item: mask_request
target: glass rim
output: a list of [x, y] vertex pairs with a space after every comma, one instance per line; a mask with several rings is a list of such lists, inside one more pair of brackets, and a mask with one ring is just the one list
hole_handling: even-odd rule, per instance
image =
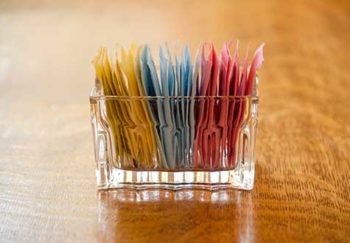
[[97, 94], [96, 91], [96, 87], [93, 87], [90, 93], [90, 94], [89, 98], [93, 100], [148, 100], [177, 99], [251, 99], [256, 100], [260, 97], [257, 95], [242, 95], [230, 96], [232, 95], [224, 96], [220, 95], [212, 96], [201, 96], [197, 95], [193, 96], [125, 96], [111, 95], [107, 95]]

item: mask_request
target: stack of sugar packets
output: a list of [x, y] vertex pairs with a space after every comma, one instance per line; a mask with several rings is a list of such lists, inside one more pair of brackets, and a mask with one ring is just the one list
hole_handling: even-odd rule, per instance
[[254, 90], [256, 73], [263, 63], [263, 44], [257, 48], [251, 61], [248, 63], [248, 51], [241, 62], [239, 55], [238, 44], [231, 55], [231, 43], [225, 43], [219, 53], [215, 50], [213, 43], [206, 43], [199, 46], [192, 61], [189, 47], [185, 45], [181, 50], [180, 55], [176, 55], [166, 44], [159, 47], [159, 58], [155, 60], [148, 45], [140, 46], [132, 45], [127, 52], [124, 48], [117, 51], [114, 57], [115, 61], [111, 62], [106, 50], [102, 48], [94, 61], [97, 87], [101, 87], [100, 95], [111, 97], [106, 102], [106, 118], [112, 135], [116, 164], [117, 168], [128, 169], [184, 170], [189, 169], [229, 169], [236, 165], [237, 143], [240, 127], [244, 119], [244, 114]]

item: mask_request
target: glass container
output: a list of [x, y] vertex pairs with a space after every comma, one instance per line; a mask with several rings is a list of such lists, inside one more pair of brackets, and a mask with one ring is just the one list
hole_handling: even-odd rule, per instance
[[98, 88], [93, 88], [90, 95], [91, 118], [96, 165], [97, 185], [99, 189], [118, 188], [133, 188], [137, 189], [154, 188], [161, 188], [174, 190], [186, 188], [197, 188], [213, 190], [225, 188], [233, 188], [247, 190], [251, 190], [254, 184], [255, 164], [255, 144], [258, 108], [257, 79], [256, 77], [252, 96], [129, 96], [104, 96]]

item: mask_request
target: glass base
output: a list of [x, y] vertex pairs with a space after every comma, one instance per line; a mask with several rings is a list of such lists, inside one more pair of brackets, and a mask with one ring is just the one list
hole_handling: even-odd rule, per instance
[[238, 168], [232, 170], [216, 171], [178, 171], [174, 172], [170, 171], [141, 171], [117, 169], [115, 168], [109, 171], [106, 167], [96, 171], [98, 186], [99, 189], [121, 188], [142, 189], [163, 189], [178, 190], [191, 188], [192, 189], [204, 189], [208, 190], [231, 189], [251, 190], [254, 185], [254, 170], [238, 166]]

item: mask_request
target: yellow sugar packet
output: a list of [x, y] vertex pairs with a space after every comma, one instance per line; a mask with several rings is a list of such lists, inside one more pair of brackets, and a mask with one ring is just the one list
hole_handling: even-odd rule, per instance
[[[157, 146], [156, 132], [153, 127], [150, 117], [147, 104], [144, 100], [137, 98], [131, 98], [134, 96], [143, 96], [143, 89], [137, 77], [138, 71], [138, 66], [135, 62], [139, 50], [134, 44], [127, 53], [123, 48], [121, 51], [121, 58], [116, 51], [116, 58], [115, 65], [111, 67], [106, 51], [103, 47], [95, 60], [95, 64], [97, 79], [101, 82], [103, 94], [106, 95], [125, 96], [125, 99], [113, 100], [107, 100], [107, 119], [110, 121], [113, 138], [116, 142], [116, 161], [133, 161], [134, 164], [123, 164], [124, 167], [135, 168], [140, 167], [156, 168], [160, 166], [153, 161], [161, 161]], [[148, 124], [143, 127], [138, 126], [139, 123]]]

